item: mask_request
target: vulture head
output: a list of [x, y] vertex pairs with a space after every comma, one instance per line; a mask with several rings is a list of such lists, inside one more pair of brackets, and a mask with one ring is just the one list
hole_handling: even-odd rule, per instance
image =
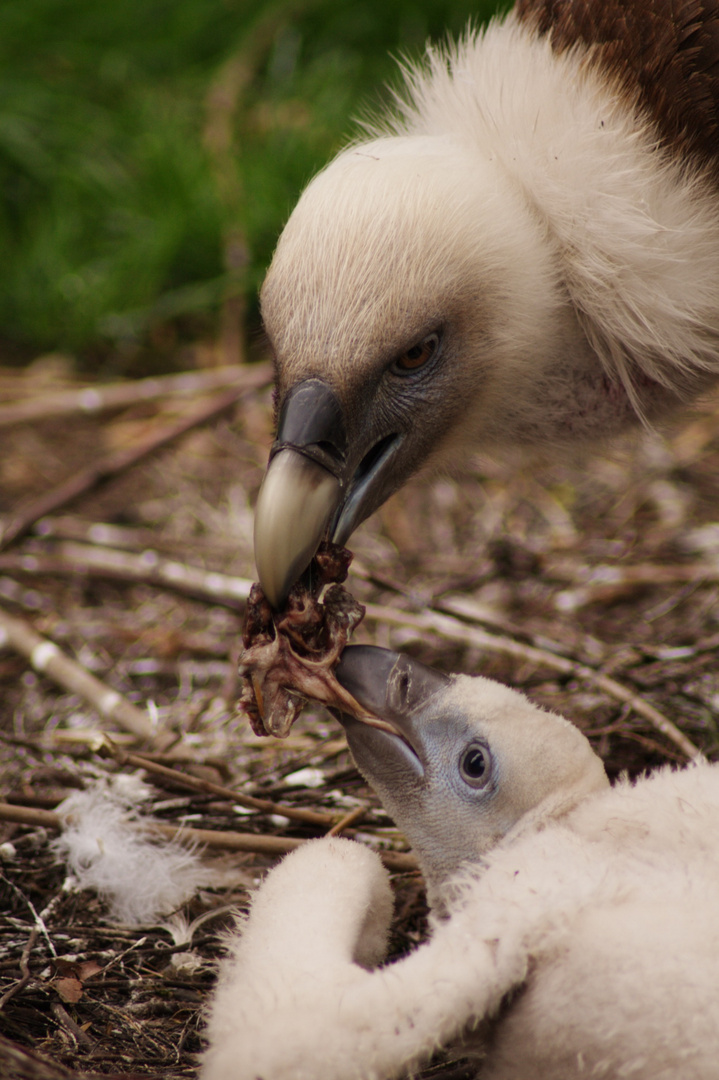
[[536, 707], [520, 693], [483, 677], [447, 676], [401, 654], [374, 646], [350, 646], [345, 650], [335, 674], [359, 703], [387, 722], [385, 729], [340, 714], [354, 760], [418, 855], [433, 903], [440, 899], [442, 886], [465, 862], [478, 860], [529, 814], [561, 815], [573, 809], [584, 796], [609, 785], [603, 766], [580, 731], [562, 717]]
[[[281, 236], [261, 294], [262, 314], [276, 362], [277, 435], [256, 510], [255, 547], [259, 579], [271, 603], [279, 608], [325, 534], [343, 544], [357, 525], [428, 461], [460, 467], [473, 450], [501, 455], [508, 447], [553, 451], [605, 439], [641, 420], [655, 421], [715, 381], [719, 367], [719, 220], [715, 175], [687, 151], [685, 135], [697, 128], [686, 97], [704, 86], [701, 64], [716, 65], [695, 41], [695, 4], [680, 4], [682, 21], [675, 39], [688, 72], [685, 95], [667, 91], [646, 100], [647, 72], [665, 69], [648, 54], [660, 45], [652, 33], [656, 4], [582, 3], [582, 33], [571, 18], [575, 5], [521, 0], [516, 11], [408, 73], [407, 98], [378, 134], [341, 152], [305, 189]], [[633, 15], [620, 70], [602, 69], [603, 41], [625, 26], [625, 8]], [[719, 17], [705, 4], [702, 31], [710, 44], [718, 40]], [[716, 118], [704, 134], [716, 165]], [[671, 25], [678, 5], [656, 0]], [[616, 66], [620, 54], [612, 48], [606, 59]], [[665, 125], [658, 112], [671, 111]]]
[[494, 448], [538, 441], [558, 442], [576, 427], [577, 404], [594, 398], [597, 410], [606, 396], [560, 282], [553, 246], [517, 191], [504, 182], [498, 164], [457, 138], [409, 137], [377, 140], [345, 151], [306, 189], [282, 234], [261, 294], [263, 320], [276, 360], [278, 427], [270, 465], [257, 506], [255, 549], [260, 582], [276, 607], [309, 561], [328, 526], [336, 542], [345, 543], [355, 528], [428, 460], [456, 459], [468, 443]]
[[589, 361], [571, 308], [559, 284], [552, 246], [516, 191], [504, 184], [497, 164], [453, 138], [408, 137], [384, 139], [345, 151], [304, 192], [281, 237], [261, 295], [262, 317], [273, 349], [277, 373], [277, 433], [256, 513], [255, 550], [260, 581], [272, 604], [280, 606], [328, 527], [336, 542], [345, 544], [355, 528], [430, 458], [458, 460], [470, 447], [560, 442], [575, 426], [577, 402], [594, 394], [601, 406], [601, 375]]

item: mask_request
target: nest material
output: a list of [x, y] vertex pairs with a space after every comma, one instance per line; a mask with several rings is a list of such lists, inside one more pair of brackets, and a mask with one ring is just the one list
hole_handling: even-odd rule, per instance
[[[352, 589], [368, 611], [353, 640], [403, 650], [437, 668], [497, 677], [573, 720], [589, 737], [612, 777], [687, 759], [636, 707], [648, 702], [673, 720], [711, 760], [719, 754], [719, 571], [719, 398], [665, 442], [643, 433], [621, 459], [594, 452], [580, 465], [490, 466], [461, 480], [410, 484], [352, 537], [363, 572], [353, 566]], [[251, 507], [262, 479], [272, 424], [270, 393], [246, 397], [233, 417], [192, 432], [99, 487], [52, 513], [40, 528], [0, 550], [0, 605], [144, 710], [151, 701], [158, 730], [176, 738], [156, 759], [174, 769], [269, 801], [267, 810], [243, 810], [213, 790], [190, 793], [173, 781], [147, 775], [155, 793], [147, 809], [173, 831], [188, 825], [222, 835], [239, 829], [264, 841], [309, 839], [358, 809], [359, 840], [401, 852], [404, 845], [351, 763], [341, 731], [320, 709], [307, 708], [286, 739], [257, 738], [237, 712], [236, 648], [253, 568]], [[194, 1076], [202, 1038], [202, 1011], [213, 985], [225, 904], [246, 908], [249, 890], [277, 856], [234, 852], [230, 859], [236, 883], [230, 891], [203, 892], [184, 914], [190, 922], [216, 912], [184, 945], [168, 927], [114, 928], [95, 893], [65, 891], [66, 870], [49, 852], [55, 829], [5, 821], [0, 836], [0, 996], [9, 994], [0, 1013], [0, 1077], [38, 1079], [37, 1059], [57, 1065], [53, 1078], [94, 1076], [186, 1080]], [[62, 688], [7, 644], [0, 654], [0, 789], [16, 808], [51, 810], [98, 771], [131, 772], [137, 767], [96, 756], [98, 730], [110, 730], [121, 747], [138, 745], [76, 693]], [[4, 518], [59, 489], [109, 448], [127, 449], [154, 428], [175, 422], [178, 404], [160, 400], [121, 412], [35, 417], [4, 428], [0, 494]], [[413, 872], [393, 875], [397, 898], [392, 956], [401, 955], [422, 939], [425, 911], [421, 883]], [[48, 368], [0, 370], [0, 398], [31, 403], [57, 389], [57, 369]], [[465, 1066], [445, 1063], [428, 1068], [421, 1076], [458, 1080]], [[69, 371], [61, 387], [88, 388]], [[610, 691], [609, 678], [628, 692], [622, 699]], [[306, 820], [279, 816], [289, 807]]]

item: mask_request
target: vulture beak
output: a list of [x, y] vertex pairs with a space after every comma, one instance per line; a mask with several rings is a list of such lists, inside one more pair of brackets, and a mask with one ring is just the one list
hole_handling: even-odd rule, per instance
[[400, 776], [419, 781], [424, 775], [427, 756], [424, 744], [428, 735], [423, 721], [429, 701], [448, 690], [451, 678], [401, 653], [373, 646], [347, 646], [335, 671], [337, 679], [362, 707], [386, 722], [393, 731], [371, 725], [341, 713], [335, 713], [345, 730], [352, 753], [359, 768], [373, 785], [380, 781], [400, 783]]
[[282, 607], [292, 586], [309, 564], [326, 531], [336, 543], [344, 544], [354, 530], [385, 498], [380, 484], [402, 440], [401, 434], [392, 434], [377, 441], [357, 464], [349, 449], [346, 419], [337, 396], [327, 383], [316, 377], [299, 382], [288, 392], [281, 407], [276, 439], [271, 450], [268, 468], [259, 493], [255, 514], [254, 541], [256, 568], [263, 591], [275, 610]]

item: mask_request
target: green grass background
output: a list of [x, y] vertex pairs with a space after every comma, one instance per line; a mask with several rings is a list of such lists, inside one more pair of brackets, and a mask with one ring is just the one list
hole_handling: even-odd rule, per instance
[[486, 0], [397, 0], [276, 0], [272, 3], [231, 0], [3, 0], [0, 13], [0, 362], [21, 362], [49, 349], [71, 352], [85, 368], [118, 374], [156, 363], [171, 365], [177, 349], [157, 349], [155, 362], [145, 344], [167, 332], [173, 345], [186, 336], [211, 333], [222, 300], [233, 291], [245, 298], [248, 323], [257, 321], [256, 293], [277, 236], [303, 185], [353, 131], [353, 119], [379, 106], [396, 74], [397, 56], [419, 57], [427, 40], [461, 32], [470, 20], [486, 18], [497, 5]]

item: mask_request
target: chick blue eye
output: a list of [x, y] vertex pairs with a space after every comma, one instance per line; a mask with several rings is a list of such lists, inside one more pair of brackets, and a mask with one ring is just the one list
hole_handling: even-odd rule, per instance
[[488, 764], [486, 752], [480, 746], [472, 746], [464, 751], [460, 759], [460, 773], [465, 781], [471, 785], [476, 786], [479, 782], [483, 782], [486, 777]]
[[439, 342], [438, 334], [431, 334], [421, 341], [398, 356], [395, 361], [395, 367], [403, 372], [412, 372], [422, 367], [435, 355]]

